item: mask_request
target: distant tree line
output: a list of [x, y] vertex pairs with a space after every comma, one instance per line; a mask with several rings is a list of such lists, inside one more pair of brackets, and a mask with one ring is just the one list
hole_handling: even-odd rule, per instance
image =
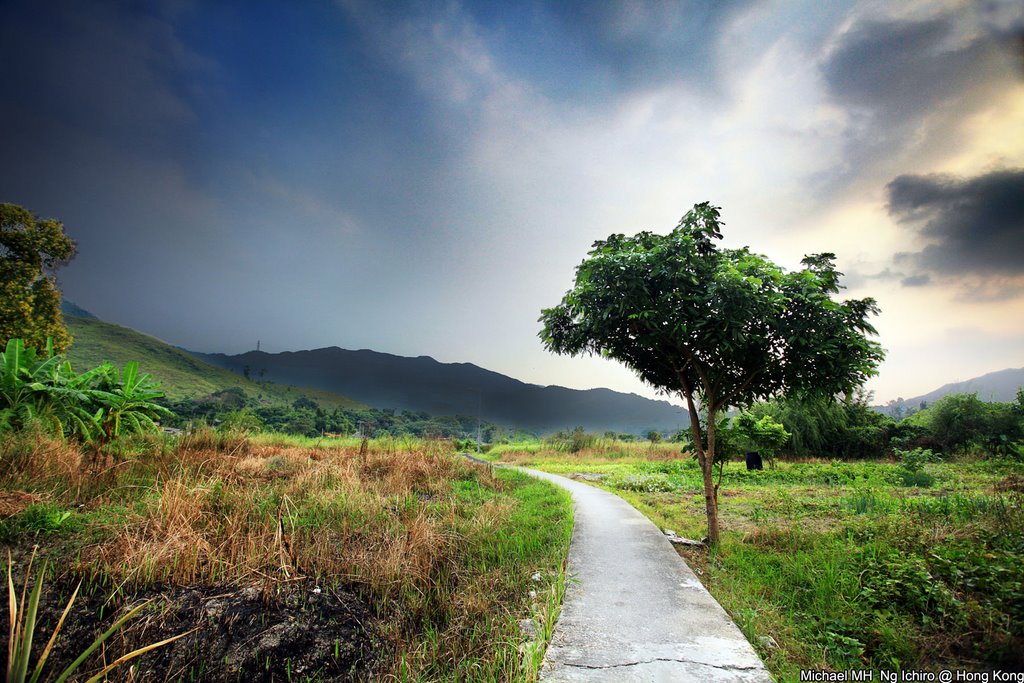
[[307, 436], [330, 434], [363, 436], [371, 438], [406, 435], [428, 438], [475, 438], [479, 430], [481, 441], [494, 442], [506, 433], [501, 427], [472, 416], [435, 416], [423, 411], [402, 411], [374, 408], [361, 409], [325, 408], [312, 399], [304, 396], [298, 398], [290, 404], [272, 404], [259, 397], [250, 397], [240, 388], [234, 386], [198, 399], [183, 399], [164, 403], [175, 415], [164, 424], [179, 427], [200, 423], [226, 427], [236, 427], [256, 431], [272, 431]]
[[782, 424], [791, 435], [781, 447], [782, 452], [797, 458], [816, 457], [832, 457], [842, 459], [879, 458], [893, 453], [917, 449], [927, 449], [946, 456], [975, 455], [1024, 459], [1024, 389], [1020, 389], [1015, 402], [984, 402], [975, 394], [950, 394], [898, 421], [870, 407], [870, 395], [860, 391], [844, 399], [823, 399], [779, 398], [755, 404], [748, 412], [756, 418], [767, 416]]

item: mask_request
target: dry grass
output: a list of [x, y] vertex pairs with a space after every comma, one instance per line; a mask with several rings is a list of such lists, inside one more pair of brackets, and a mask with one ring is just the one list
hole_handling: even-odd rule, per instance
[[[240, 455], [228, 455], [188, 445], [175, 473], [158, 472], [156, 483], [144, 494], [121, 529], [112, 530], [108, 541], [83, 552], [80, 569], [96, 571], [117, 581], [145, 585], [159, 582], [183, 585], [194, 582], [233, 581], [325, 575], [378, 588], [422, 589], [448, 548], [452, 511], [420, 504], [449, 490], [453, 479], [466, 478], [469, 465], [426, 449], [395, 455], [372, 451], [361, 459], [354, 449], [311, 450], [285, 447], [234, 448]], [[131, 466], [122, 477], [131, 479]]]
[[62, 479], [74, 479], [82, 469], [83, 455], [80, 450], [64, 441], [41, 432], [26, 431], [21, 433], [8, 435], [0, 440], [0, 484], [21, 480], [27, 480], [35, 482], [47, 482]]
[[562, 447], [556, 448], [549, 445], [533, 444], [513, 444], [498, 446], [488, 453], [488, 458], [500, 458], [501, 461], [527, 465], [540, 459], [556, 458], [565, 462], [596, 463], [600, 464], [678, 460], [690, 456], [682, 451], [680, 444], [671, 442], [624, 442], [600, 438], [595, 438], [591, 445], [574, 452]]
[[[76, 532], [43, 550], [62, 554], [67, 574], [85, 577], [91, 584], [126, 595], [156, 587], [223, 584], [254, 585], [271, 592], [275, 585], [307, 578], [360, 591], [385, 623], [395, 670], [416, 678], [446, 677], [470, 661], [501, 678], [523, 665], [517, 650], [516, 619], [529, 615], [529, 576], [540, 567], [540, 549], [521, 552], [521, 544], [496, 554], [523, 502], [508, 493], [510, 484], [489, 470], [453, 456], [449, 442], [374, 441], [362, 455], [358, 443], [316, 448], [250, 440], [205, 430], [182, 438], [175, 448], [156, 443], [120, 445], [116, 453], [82, 454], [64, 443], [44, 441], [0, 446], [0, 454], [20, 465], [1, 474], [3, 488], [19, 490], [0, 501], [47, 500], [59, 510], [80, 510], [74, 516]], [[542, 543], [545, 562], [565, 551], [549, 541]]]
[[26, 509], [29, 505], [41, 502], [44, 498], [42, 496], [21, 491], [2, 491], [0, 494], [0, 518], [10, 517], [21, 512]]

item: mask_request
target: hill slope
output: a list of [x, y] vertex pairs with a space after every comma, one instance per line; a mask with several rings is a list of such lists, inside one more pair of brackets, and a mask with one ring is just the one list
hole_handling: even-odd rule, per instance
[[976, 393], [982, 401], [1009, 402], [1016, 400], [1017, 390], [1024, 385], [1024, 368], [1012, 368], [990, 373], [961, 382], [947, 384], [929, 393], [906, 400], [906, 404], [914, 406], [919, 405], [922, 400], [931, 403], [948, 394], [959, 393]]
[[364, 408], [363, 404], [332, 392], [315, 389], [304, 389], [251, 381], [240, 375], [209, 364], [158, 339], [127, 328], [102, 321], [84, 311], [85, 315], [71, 315], [65, 307], [65, 323], [74, 338], [73, 344], [67, 355], [74, 368], [80, 372], [108, 361], [120, 367], [133, 360], [138, 362], [140, 371], [152, 374], [161, 384], [162, 389], [170, 399], [195, 398], [202, 397], [225, 388], [240, 387], [250, 396], [262, 396], [272, 401], [291, 402], [303, 395], [316, 401], [325, 408]]
[[404, 357], [367, 350], [354, 351], [332, 347], [314, 350], [272, 354], [255, 351], [233, 356], [195, 353], [201, 360], [238, 373], [246, 367], [272, 381], [309, 386], [345, 394], [376, 407], [420, 411], [436, 414], [477, 414], [491, 422], [545, 433], [581, 425], [590, 430], [640, 433], [650, 429], [673, 430], [689, 424], [683, 410], [666, 402], [604, 389], [577, 390], [554, 386], [544, 387], [525, 383], [468, 363], [441, 363], [429, 357]]

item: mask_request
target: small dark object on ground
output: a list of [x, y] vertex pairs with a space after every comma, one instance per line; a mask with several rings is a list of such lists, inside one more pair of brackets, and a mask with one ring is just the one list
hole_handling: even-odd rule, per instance
[[755, 451], [746, 453], [746, 467], [748, 471], [757, 470], [763, 470], [763, 461], [761, 456], [758, 452]]

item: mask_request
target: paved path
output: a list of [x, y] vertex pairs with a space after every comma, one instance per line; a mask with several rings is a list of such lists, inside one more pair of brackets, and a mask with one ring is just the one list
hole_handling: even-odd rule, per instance
[[689, 681], [769, 683], [773, 680], [744, 636], [672, 547], [661, 531], [628, 503], [614, 494], [553, 474], [517, 468], [567, 488], [573, 496], [575, 522], [567, 566], [571, 576], [540, 679], [546, 683], [567, 682], [659, 682], [684, 683]]

